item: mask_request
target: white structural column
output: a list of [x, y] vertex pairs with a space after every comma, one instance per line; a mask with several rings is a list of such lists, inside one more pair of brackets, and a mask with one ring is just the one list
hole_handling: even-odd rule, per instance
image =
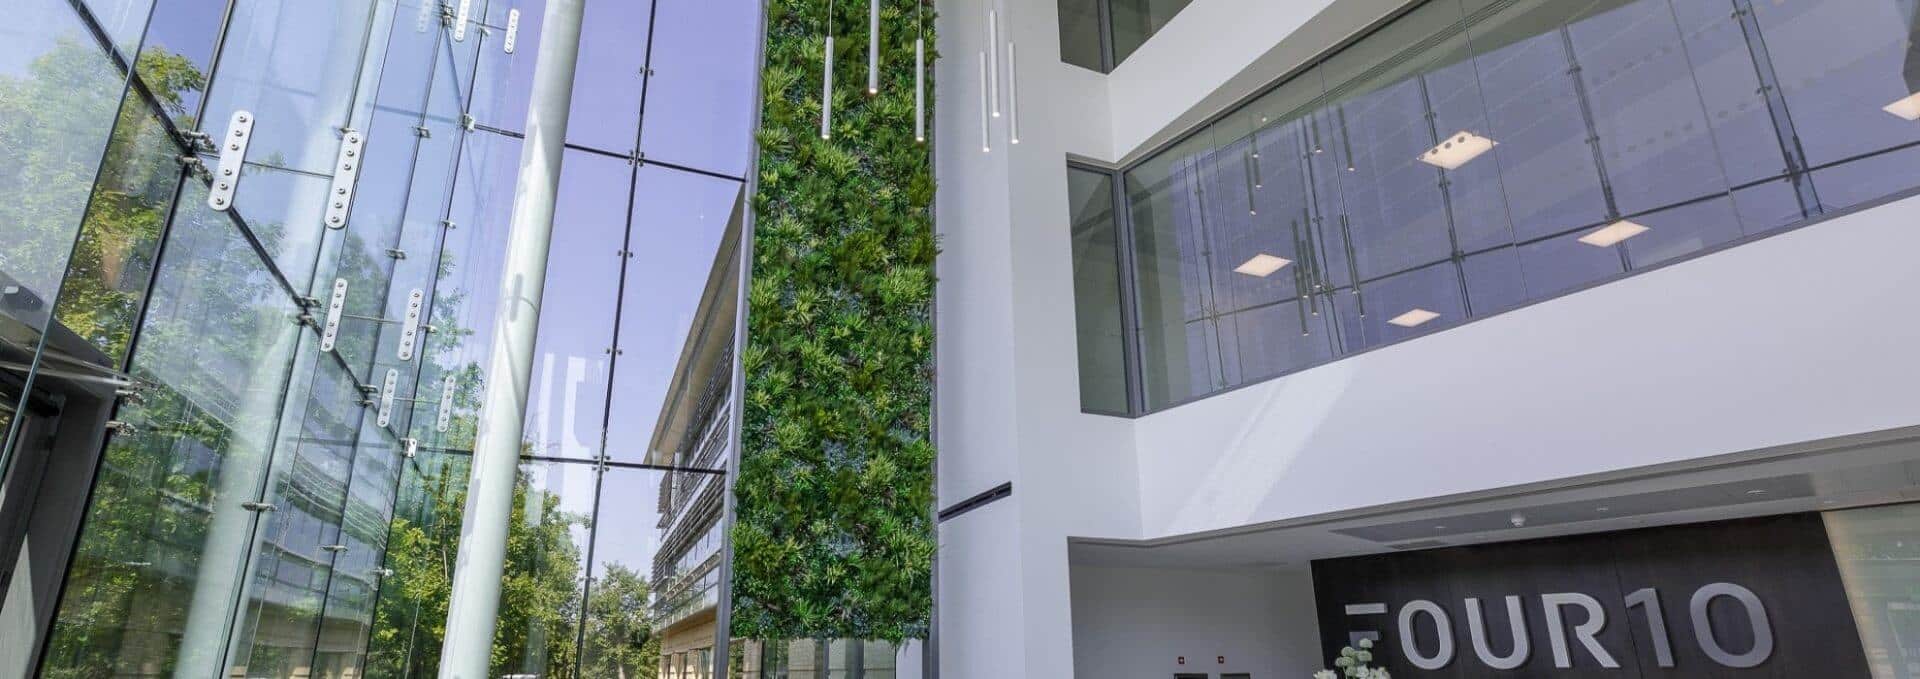
[[451, 586], [450, 608], [439, 668], [441, 679], [485, 679], [488, 675], [491, 646], [496, 622], [513, 494], [521, 448], [522, 429], [548, 257], [585, 0], [547, 0], [534, 74], [522, 155], [500, 285], [499, 303], [492, 329], [492, 341], [474, 449], [469, 491], [463, 514], [462, 534]]

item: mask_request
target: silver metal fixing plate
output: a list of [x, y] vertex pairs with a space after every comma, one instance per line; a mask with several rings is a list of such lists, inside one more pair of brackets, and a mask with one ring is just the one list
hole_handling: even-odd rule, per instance
[[410, 291], [402, 328], [402, 332], [397, 351], [397, 358], [402, 361], [410, 361], [414, 355], [418, 339], [421, 318], [424, 305], [424, 292], [417, 288]]
[[514, 53], [516, 45], [518, 28], [520, 15], [519, 11], [516, 7], [515, 9], [509, 9], [506, 30], [503, 45], [503, 51], [508, 54]]
[[358, 172], [363, 160], [364, 146], [364, 134], [348, 128], [344, 133], [327, 199], [328, 203], [325, 215], [325, 226], [332, 229], [340, 229], [346, 226]]
[[389, 369], [386, 373], [383, 381], [377, 417], [377, 425], [383, 427], [388, 426], [391, 420], [395, 398], [395, 394], [399, 373], [397, 369]]
[[446, 375], [443, 381], [443, 386], [439, 406], [435, 431], [445, 433], [449, 428], [450, 420], [456, 382], [456, 377], [452, 375]]
[[320, 350], [324, 352], [333, 351], [340, 326], [348, 289], [348, 283], [345, 278], [335, 279], [329, 299], [327, 315], [322, 330]]
[[241, 174], [255, 119], [249, 111], [238, 110], [233, 113], [227, 133], [218, 143], [220, 148], [219, 157], [208, 198], [208, 206], [217, 211], [225, 211], [231, 208]]
[[464, 41], [468, 27], [472, 0], [459, 0], [453, 30], [453, 37], [455, 41]]

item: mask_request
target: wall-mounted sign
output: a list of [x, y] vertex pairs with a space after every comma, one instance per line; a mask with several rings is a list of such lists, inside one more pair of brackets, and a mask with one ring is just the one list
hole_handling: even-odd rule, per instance
[[1868, 677], [1865, 660], [1824, 529], [1818, 515], [1809, 514], [1555, 539], [1318, 561], [1313, 566], [1323, 645], [1330, 655], [1363, 637], [1377, 640], [1377, 654], [1397, 676], [1519, 676], [1694, 677], [1699, 676]]

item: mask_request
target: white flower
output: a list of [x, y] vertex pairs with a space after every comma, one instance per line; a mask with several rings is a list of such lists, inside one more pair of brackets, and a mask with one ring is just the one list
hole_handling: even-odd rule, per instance
[[1356, 655], [1356, 650], [1352, 647], [1344, 647], [1340, 652], [1341, 657], [1351, 658]]
[[1358, 647], [1361, 649], [1371, 649], [1374, 645], [1374, 641], [1369, 638], [1363, 638], [1358, 641]]
[[1338, 674], [1332, 670], [1321, 670], [1312, 675], [1313, 679], [1338, 679]]
[[1356, 653], [1355, 658], [1359, 663], [1369, 663], [1373, 658], [1371, 652], [1363, 650]]
[[1353, 658], [1342, 655], [1344, 656], [1335, 659], [1335, 666], [1341, 668], [1351, 668], [1353, 665]]

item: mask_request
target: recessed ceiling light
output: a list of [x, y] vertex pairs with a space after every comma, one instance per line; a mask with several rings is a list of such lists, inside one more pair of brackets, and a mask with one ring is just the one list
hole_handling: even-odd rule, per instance
[[1579, 242], [1599, 247], [1610, 247], [1633, 237], [1649, 231], [1648, 227], [1626, 220], [1620, 220], [1589, 233], [1579, 238]]
[[1765, 495], [1768, 491], [1764, 489], [1752, 489], [1745, 492], [1749, 495]]
[[1604, 513], [1610, 511], [1610, 507], [1606, 506], [1599, 506], [1594, 509], [1598, 512]]
[[1419, 161], [1450, 170], [1456, 169], [1493, 148], [1497, 143], [1491, 139], [1461, 130], [1420, 156]]
[[1920, 93], [1915, 93], [1883, 107], [1884, 111], [1908, 121], [1920, 121]]
[[1388, 323], [1397, 326], [1411, 328], [1421, 325], [1437, 318], [1440, 314], [1427, 310], [1417, 308], [1406, 312], [1389, 320]]
[[1259, 277], [1266, 277], [1290, 264], [1291, 260], [1264, 253], [1256, 255], [1234, 269], [1234, 272]]

